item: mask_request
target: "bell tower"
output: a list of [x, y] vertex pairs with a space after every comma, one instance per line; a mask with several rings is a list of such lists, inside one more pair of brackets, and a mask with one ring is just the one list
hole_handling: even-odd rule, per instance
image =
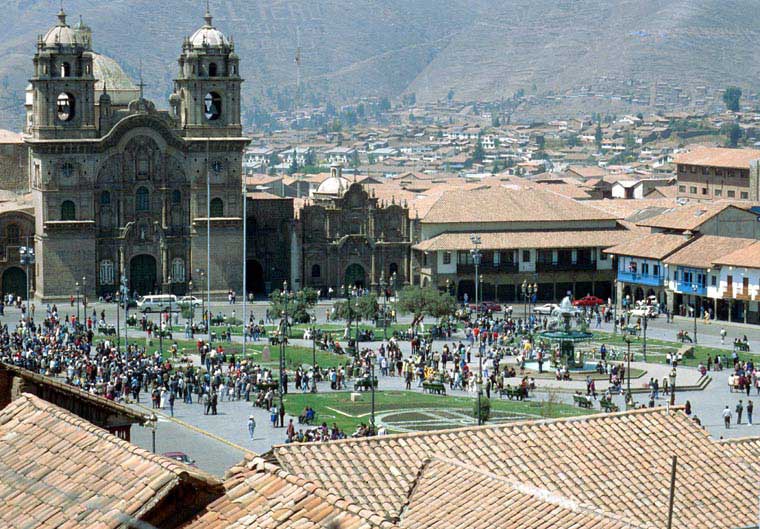
[[239, 58], [234, 51], [234, 42], [214, 27], [212, 15], [207, 7], [204, 19], [205, 24], [191, 36], [184, 39], [179, 63], [179, 74], [176, 80], [174, 93], [170, 101], [177, 120], [187, 137], [238, 137], [242, 135], [240, 93], [242, 80], [239, 73]]
[[34, 58], [34, 75], [30, 82], [31, 113], [28, 117], [27, 127], [32, 136], [38, 139], [71, 139], [92, 138], [96, 136], [95, 107], [94, 97], [96, 80], [93, 73], [93, 57], [90, 47], [90, 40], [67, 25], [65, 13], [62, 8], [58, 15], [58, 23], [43, 36], [38, 37], [37, 48]]

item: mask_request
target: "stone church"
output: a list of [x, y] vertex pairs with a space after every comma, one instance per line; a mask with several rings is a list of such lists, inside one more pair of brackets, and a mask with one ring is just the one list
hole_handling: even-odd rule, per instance
[[331, 176], [322, 182], [312, 194], [311, 199], [300, 211], [299, 236], [300, 255], [294, 252], [294, 257], [300, 260], [295, 265], [303, 285], [325, 291], [331, 286], [336, 293], [343, 293], [347, 287], [369, 288], [378, 291], [382, 280], [392, 288], [392, 278], [400, 289], [409, 281], [412, 232], [411, 220], [406, 205], [392, 203], [382, 203], [361, 183], [351, 181], [343, 176], [341, 165], [334, 165], [331, 169]]
[[[92, 32], [82, 21], [71, 28], [63, 11], [59, 12], [57, 24], [38, 39], [26, 104], [27, 116], [24, 141], [28, 145], [30, 184], [34, 210], [34, 241], [37, 257], [35, 281], [36, 297], [45, 301], [70, 297], [78, 282], [89, 296], [117, 292], [121, 276], [127, 277], [129, 293], [187, 292], [191, 280], [196, 291], [205, 290], [209, 280], [212, 291], [221, 292], [231, 288], [242, 292], [242, 188], [241, 173], [242, 153], [249, 140], [242, 135], [239, 60], [232, 41], [214, 27], [211, 13], [206, 13], [203, 26], [184, 40], [168, 111], [160, 111], [142, 95], [142, 79], [136, 87], [113, 60], [94, 52]], [[210, 270], [207, 265], [207, 229], [210, 222]]]

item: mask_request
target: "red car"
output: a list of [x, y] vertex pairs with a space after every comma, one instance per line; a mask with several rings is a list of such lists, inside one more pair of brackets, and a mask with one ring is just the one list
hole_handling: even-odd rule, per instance
[[576, 306], [587, 307], [591, 307], [600, 305], [604, 305], [606, 302], [600, 298], [592, 295], [587, 295], [582, 298], [573, 301], [573, 305]]
[[[501, 305], [495, 302], [485, 301], [481, 301], [479, 312], [489, 312], [487, 311], [496, 312], [501, 312], [502, 308]], [[470, 304], [469, 306], [470, 310], [476, 310], [476, 304]]]

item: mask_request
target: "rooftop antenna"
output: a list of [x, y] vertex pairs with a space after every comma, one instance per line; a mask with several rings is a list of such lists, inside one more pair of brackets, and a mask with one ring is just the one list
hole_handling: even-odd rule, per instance
[[145, 84], [143, 80], [143, 74], [142, 59], [140, 59], [139, 64], [139, 78], [140, 80], [138, 86], [140, 90], [140, 100], [144, 100], [144, 90]]

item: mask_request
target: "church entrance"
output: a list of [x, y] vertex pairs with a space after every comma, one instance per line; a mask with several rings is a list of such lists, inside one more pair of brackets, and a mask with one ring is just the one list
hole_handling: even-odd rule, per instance
[[252, 293], [257, 297], [266, 295], [264, 273], [262, 265], [256, 260], [249, 259], [246, 263], [246, 286], [248, 293]]
[[154, 292], [158, 289], [157, 282], [157, 268], [156, 259], [150, 255], [144, 254], [133, 257], [130, 262], [130, 293], [136, 292], [142, 296]]
[[26, 272], [18, 267], [11, 267], [4, 272], [2, 278], [2, 293], [6, 295], [8, 294], [12, 294], [17, 297], [19, 296], [23, 299], [26, 299]]
[[347, 267], [344, 278], [344, 285], [350, 288], [354, 287], [359, 288], [364, 288], [366, 283], [365, 272], [364, 268], [360, 264], [354, 263]]

